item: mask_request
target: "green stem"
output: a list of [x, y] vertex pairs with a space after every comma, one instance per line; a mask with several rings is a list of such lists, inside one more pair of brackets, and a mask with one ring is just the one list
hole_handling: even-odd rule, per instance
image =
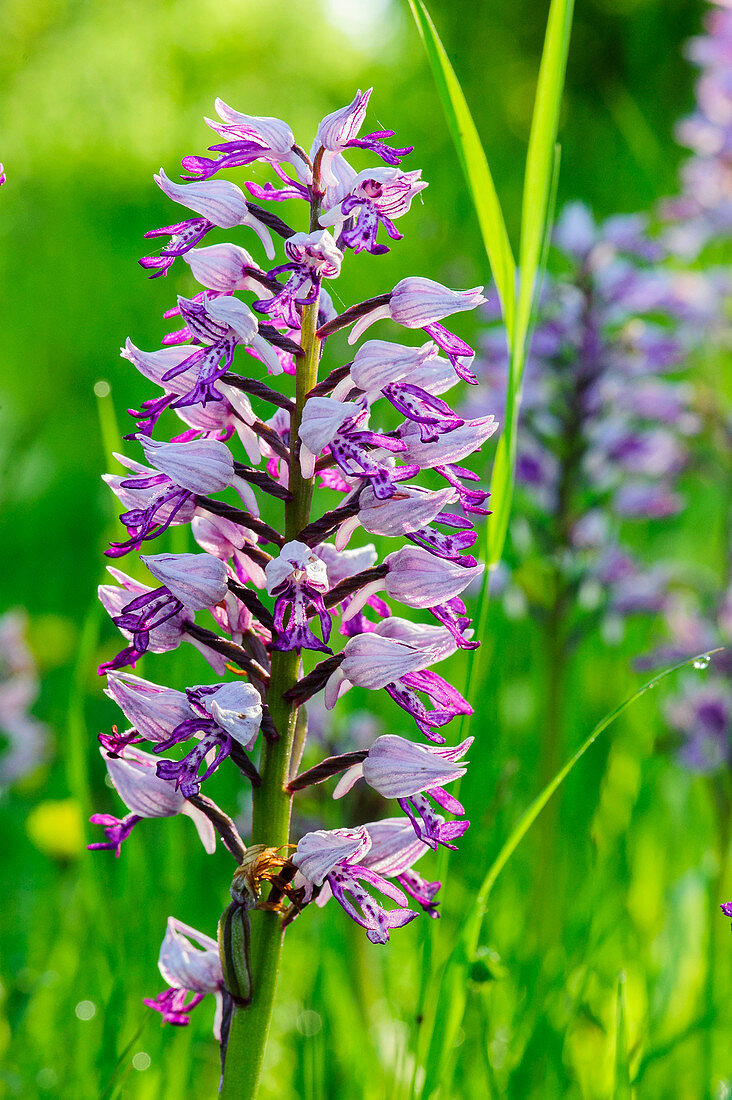
[[[251, 914], [251, 959], [253, 998], [249, 1007], [235, 1007], [229, 1033], [221, 1093], [222, 1100], [253, 1100], [257, 1092], [275, 997], [283, 940], [281, 917], [277, 912], [254, 910]], [[284, 694], [301, 676], [300, 653], [273, 651], [268, 706], [280, 739], [265, 743], [260, 764], [261, 786], [253, 791], [253, 816], [252, 843], [283, 849], [289, 842], [291, 794], [286, 790], [297, 720], [297, 707], [284, 699]], [[309, 521], [314, 479], [303, 478], [295, 445], [307, 393], [316, 384], [321, 342], [317, 336], [318, 300], [304, 307], [301, 334], [302, 357], [298, 365], [296, 384], [296, 405], [291, 417], [289, 487], [292, 497], [285, 511], [285, 535], [287, 540], [293, 540]]]

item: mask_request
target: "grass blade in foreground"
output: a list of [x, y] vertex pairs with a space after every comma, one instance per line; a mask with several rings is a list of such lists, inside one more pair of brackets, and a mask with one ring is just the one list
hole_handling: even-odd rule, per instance
[[664, 671], [646, 683], [598, 723], [587, 738], [523, 814], [486, 873], [471, 910], [465, 920], [460, 935], [444, 969], [436, 1002], [441, 1005], [441, 1027], [434, 1034], [427, 1061], [425, 1080], [421, 1095], [429, 1098], [440, 1083], [443, 1087], [449, 1083], [444, 1076], [448, 1071], [457, 1033], [465, 1011], [469, 970], [478, 949], [481, 929], [489, 898], [496, 881], [509, 859], [551, 798], [575, 766], [602, 733], [634, 703], [663, 680], [677, 671], [690, 666], [706, 667], [709, 657], [720, 650], [713, 650], [688, 659]]
[[516, 437], [522, 380], [529, 340], [531, 316], [537, 288], [544, 245], [547, 235], [556, 155], [555, 151], [573, 11], [573, 0], [551, 0], [538, 81], [524, 177], [519, 264], [519, 290], [513, 332], [508, 335], [511, 354], [504, 426], [498, 446], [491, 484], [492, 517], [488, 529], [488, 566], [492, 566], [501, 561], [513, 495], [516, 455]]
[[502, 211], [485, 153], [460, 84], [430, 16], [422, 0], [409, 0], [411, 9], [421, 35], [450, 130], [475, 208], [482, 236], [496, 285], [509, 338], [514, 328], [516, 267]]
[[[534, 302], [549, 235], [559, 163], [556, 142], [574, 0], [553, 0], [548, 18], [526, 163], [521, 227], [519, 304], [516, 308], [516, 267], [487, 159], [460, 84], [423, 1], [410, 0], [410, 6], [422, 38], [476, 211], [502, 306], [510, 357], [510, 367], [505, 422], [497, 450], [491, 483], [493, 514], [486, 536], [488, 568], [501, 561], [512, 501], [516, 456], [516, 438], [522, 378]], [[424, 1021], [420, 1028], [415, 1073], [426, 1048], [433, 1050], [436, 1041], [434, 1008], [438, 1000], [429, 994], [436, 986], [431, 980], [438, 931], [434, 928], [426, 941], [419, 1014]], [[485, 635], [488, 601], [487, 569], [480, 599], [479, 630]], [[485, 659], [468, 657], [467, 697]], [[455, 1034], [463, 1014], [458, 990], [458, 1002], [448, 1015], [460, 1014], [450, 1033]], [[446, 880], [447, 852], [442, 853], [439, 878]], [[466, 735], [464, 721], [459, 735]]]

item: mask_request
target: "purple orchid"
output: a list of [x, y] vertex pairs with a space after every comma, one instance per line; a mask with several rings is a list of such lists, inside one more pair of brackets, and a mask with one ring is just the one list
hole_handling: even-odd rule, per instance
[[177, 257], [184, 256], [215, 227], [229, 229], [239, 225], [249, 225], [261, 240], [269, 259], [275, 255], [270, 234], [266, 227], [250, 213], [245, 196], [236, 185], [227, 181], [206, 181], [181, 185], [169, 180], [162, 168], [154, 178], [157, 184], [168, 197], [196, 212], [200, 216], [147, 232], [145, 238], [170, 236], [170, 241], [161, 250], [159, 256], [144, 257], [139, 262], [144, 268], [153, 270], [152, 277], [166, 276], [169, 269]]
[[[272, 648], [284, 651], [303, 648], [330, 652], [327, 644], [332, 624], [323, 602], [323, 595], [328, 589], [328, 580], [326, 566], [309, 547], [297, 541], [292, 541], [285, 544], [279, 556], [268, 563], [265, 570], [269, 595], [275, 596], [274, 622], [276, 637]], [[313, 607], [319, 616], [323, 638], [322, 643], [314, 634], [307, 623], [307, 611], [309, 606]], [[284, 622], [288, 606], [291, 610], [287, 627]]]
[[[318, 887], [327, 882], [334, 897], [353, 920], [365, 929], [370, 942], [383, 944], [389, 941], [389, 930], [409, 923], [417, 914], [409, 909], [406, 895], [384, 877], [360, 862], [371, 847], [371, 840], [365, 827], [357, 830], [339, 829], [329, 831], [319, 830], [306, 834], [299, 842], [292, 861], [309, 887]], [[398, 904], [398, 909], [387, 910], [377, 903], [366, 889], [364, 882]]]
[[428, 882], [414, 868], [414, 863], [430, 850], [430, 846], [416, 836], [411, 820], [402, 817], [384, 819], [364, 825], [372, 842], [371, 847], [362, 857], [362, 865], [388, 878], [393, 878], [408, 895], [413, 898], [430, 917], [439, 918], [435, 898], [441, 886], [440, 881]]
[[243, 114], [230, 107], [221, 99], [216, 99], [215, 108], [221, 121], [206, 119], [207, 124], [227, 141], [210, 147], [211, 151], [223, 153], [218, 159], [194, 156], [183, 157], [182, 166], [191, 176], [206, 180], [220, 170], [248, 165], [257, 159], [277, 166], [289, 162], [304, 184], [310, 182], [311, 174], [302, 155], [296, 151], [294, 137], [289, 126], [280, 120], [269, 117], [260, 117]]
[[455, 767], [455, 761], [461, 760], [472, 744], [473, 738], [469, 738], [454, 748], [420, 746], [394, 735], [384, 735], [376, 740], [363, 761], [351, 767], [340, 780], [334, 793], [335, 799], [344, 796], [360, 778], [385, 798], [396, 798], [411, 822], [418, 838], [429, 847], [436, 848], [441, 844], [452, 849], [456, 848], [452, 841], [462, 836], [469, 826], [469, 821], [456, 821], [447, 823], [435, 813], [428, 800], [427, 795], [442, 808], [455, 815], [465, 814], [463, 806], [444, 789], [444, 785], [463, 776], [467, 771], [465, 763]]
[[304, 477], [312, 477], [315, 469], [316, 458], [327, 448], [346, 478], [367, 478], [377, 499], [389, 499], [396, 490], [395, 481], [416, 475], [420, 468], [415, 465], [395, 468], [374, 460], [365, 448], [370, 447], [397, 454], [407, 449], [403, 442], [366, 429], [370, 409], [353, 402], [343, 402], [324, 397], [314, 397], [307, 403], [298, 432], [301, 441], [300, 462]]
[[408, 329], [422, 328], [446, 354], [459, 377], [473, 385], [478, 381], [469, 368], [475, 353], [469, 345], [438, 323], [455, 312], [475, 309], [486, 301], [482, 293], [483, 287], [462, 291], [454, 291], [432, 280], [421, 277], [411, 277], [400, 281], [388, 297], [388, 301], [363, 314], [353, 327], [349, 337], [349, 343], [355, 343], [369, 326], [379, 320], [388, 318]]
[[89, 845], [90, 849], [112, 850], [118, 858], [122, 843], [141, 820], [184, 814], [193, 820], [205, 850], [210, 854], [215, 850], [216, 834], [208, 817], [176, 790], [174, 786], [157, 776], [156, 771], [159, 762], [155, 757], [129, 744], [115, 751], [102, 744], [100, 751], [105, 762], [111, 783], [130, 812], [120, 819], [108, 814], [95, 814], [90, 818], [91, 824], [103, 825], [107, 840]]
[[174, 918], [169, 916], [159, 956], [158, 965], [161, 975], [170, 988], [153, 999], [145, 999], [144, 1004], [161, 1014], [164, 1022], [177, 1026], [186, 1026], [190, 1020], [190, 1011], [200, 1003], [206, 994], [214, 994], [216, 1001], [216, 1011], [213, 1029], [215, 1038], [220, 1041], [224, 982], [217, 941]]
[[275, 296], [253, 302], [254, 308], [282, 321], [292, 329], [300, 328], [297, 308], [317, 300], [321, 280], [338, 278], [343, 257], [332, 236], [326, 229], [309, 234], [297, 233], [285, 242], [285, 250], [289, 262], [272, 269], [268, 274], [270, 278], [283, 272], [291, 272], [286, 284]]
[[322, 227], [338, 226], [341, 230], [336, 234], [340, 243], [358, 253], [364, 249], [376, 255], [390, 251], [387, 247], [377, 243], [377, 233], [379, 225], [383, 225], [389, 237], [399, 241], [402, 237], [393, 224], [393, 219], [400, 217], [408, 212], [413, 198], [429, 185], [421, 179], [421, 171], [403, 172], [394, 168], [367, 169], [356, 176], [346, 196], [318, 220]]
[[[156, 746], [155, 753], [162, 752], [194, 737], [200, 738], [196, 746], [181, 760], [161, 760], [156, 767], [159, 778], [173, 782], [186, 798], [199, 793], [202, 782], [211, 776], [231, 753], [233, 740], [247, 750], [253, 748], [259, 732], [262, 715], [261, 696], [251, 684], [234, 682], [206, 687], [188, 688], [186, 694], [191, 714], [174, 728], [166, 739]], [[201, 763], [208, 758], [210, 752], [214, 754], [203, 775], [199, 777], [198, 770]]]
[[282, 371], [282, 366], [273, 348], [259, 333], [258, 324], [251, 310], [239, 299], [227, 295], [198, 302], [180, 297], [177, 303], [193, 338], [204, 344], [179, 364], [169, 369], [161, 378], [165, 383], [194, 368], [196, 369], [196, 380], [192, 388], [173, 402], [171, 408], [177, 408], [221, 400], [225, 397], [214, 385], [232, 367], [235, 348], [241, 344], [253, 349], [271, 373], [277, 374]]

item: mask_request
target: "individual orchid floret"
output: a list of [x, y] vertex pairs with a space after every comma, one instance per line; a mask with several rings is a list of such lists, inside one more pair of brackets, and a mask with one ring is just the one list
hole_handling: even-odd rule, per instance
[[386, 245], [376, 243], [379, 224], [383, 225], [389, 237], [398, 241], [402, 238], [392, 221], [408, 212], [413, 198], [429, 185], [421, 179], [421, 171], [403, 172], [395, 168], [379, 168], [362, 171], [356, 176], [348, 194], [336, 205], [331, 207], [318, 221], [321, 226], [339, 226], [338, 242], [357, 253], [366, 250], [373, 254], [382, 254], [390, 251]]
[[[389, 941], [389, 929], [404, 926], [418, 914], [408, 909], [408, 900], [405, 894], [381, 875], [360, 863], [371, 847], [371, 840], [365, 828], [355, 829], [318, 830], [307, 834], [299, 841], [292, 860], [310, 891], [327, 883], [335, 898], [353, 920], [365, 929], [370, 942], [383, 944]], [[387, 910], [376, 902], [363, 883], [370, 886], [397, 903], [398, 909]]]
[[[186, 694], [191, 714], [174, 728], [167, 739], [156, 746], [155, 753], [162, 752], [194, 737], [199, 738], [198, 744], [181, 760], [162, 759], [157, 765], [157, 773], [160, 778], [174, 783], [184, 796], [189, 798], [199, 793], [201, 785], [232, 752], [232, 740], [246, 750], [253, 748], [258, 736], [262, 717], [262, 702], [258, 691], [251, 684], [241, 681], [187, 689]], [[203, 776], [198, 775], [199, 766], [205, 759], [207, 766]]]
[[[441, 627], [432, 628], [411, 624], [392, 616], [377, 625], [373, 631], [350, 638], [343, 651], [343, 659], [326, 684], [325, 703], [328, 709], [332, 708], [340, 695], [354, 685], [371, 690], [385, 689], [398, 705], [411, 714], [421, 732], [432, 741], [442, 743], [445, 739], [436, 731], [459, 714], [471, 714], [472, 709], [462, 695], [441, 677], [428, 669], [429, 665], [450, 655], [458, 646], [450, 630]], [[418, 697], [417, 692], [425, 693], [437, 706], [430, 712]]]
[[154, 539], [172, 524], [190, 522], [197, 510], [194, 497], [222, 491], [230, 486], [236, 487], [245, 503], [256, 510], [256, 501], [249, 486], [235, 471], [232, 456], [225, 444], [216, 440], [201, 440], [167, 443], [140, 437], [145, 456], [154, 468], [147, 468], [120, 455], [114, 456], [139, 476], [121, 479], [118, 475], [105, 475], [104, 479], [124, 505], [132, 505], [120, 517], [131, 537], [123, 543], [112, 543], [107, 556], [118, 557], [140, 546], [142, 542]]
[[[369, 340], [360, 346], [356, 352], [350, 369], [349, 378], [343, 383], [344, 387], [351, 383], [370, 395], [382, 391], [385, 386], [412, 378], [438, 357], [438, 349], [434, 341], [427, 341], [421, 347], [417, 348], [379, 340]], [[335, 394], [341, 396], [336, 389]]]
[[373, 89], [369, 89], [363, 94], [359, 89], [350, 104], [326, 116], [319, 125], [312, 149], [312, 156], [316, 159], [320, 150], [320, 168], [321, 178], [328, 187], [332, 186], [337, 182], [332, 170], [333, 161], [347, 148], [363, 148], [375, 153], [386, 163], [393, 166], [398, 166], [402, 158], [412, 151], [412, 147], [398, 148], [389, 147], [385, 143], [386, 138], [393, 136], [394, 132], [390, 130], [376, 131], [359, 138], [358, 135], [364, 122], [370, 96]]
[[437, 322], [457, 312], [474, 309], [486, 302], [482, 287], [461, 291], [454, 291], [432, 280], [421, 277], [410, 277], [400, 281], [388, 297], [388, 301], [375, 307], [361, 316], [354, 325], [348, 339], [351, 344], [355, 343], [371, 324], [378, 320], [389, 318], [406, 328], [422, 328], [446, 354], [459, 377], [473, 384], [478, 381], [469, 369], [474, 353], [472, 348]]
[[[169, 988], [153, 999], [145, 999], [143, 1004], [161, 1013], [164, 1022], [183, 1027], [189, 1023], [191, 1010], [198, 1005], [206, 994], [213, 994], [216, 999], [216, 1010], [213, 1031], [217, 1041], [221, 1038], [224, 981], [218, 945], [215, 940], [173, 917], [169, 917], [158, 960], [159, 971]], [[191, 1000], [185, 1000], [191, 994]]]
[[316, 457], [328, 447], [334, 460], [347, 478], [367, 478], [377, 499], [387, 499], [395, 493], [397, 479], [414, 476], [420, 469], [415, 465], [396, 469], [373, 459], [365, 448], [378, 448], [393, 453], [401, 453], [406, 446], [398, 440], [366, 429], [370, 410], [367, 405], [351, 402], [341, 402], [328, 397], [312, 397], [306, 403], [298, 433], [303, 445], [300, 451], [301, 468], [305, 477], [313, 477]]
[[[443, 510], [443, 505], [456, 501], [458, 494], [454, 488], [436, 491], [426, 491], [417, 486], [401, 485], [388, 500], [379, 500], [368, 486], [359, 497], [359, 514], [353, 521], [345, 523], [335, 539], [337, 547], [344, 545], [358, 522], [370, 533], [378, 535], [402, 535], [439, 557], [460, 563], [465, 569], [475, 567], [476, 558], [462, 553], [475, 543], [477, 536], [469, 519]], [[458, 531], [454, 534], [444, 534], [432, 526], [435, 520]]]
[[426, 796], [453, 815], [463, 815], [465, 811], [461, 804], [444, 790], [444, 785], [462, 777], [466, 771], [465, 762], [457, 766], [456, 761], [461, 760], [472, 744], [473, 738], [469, 738], [454, 748], [421, 746], [395, 735], [383, 735], [375, 741], [363, 762], [354, 765], [341, 777], [333, 796], [339, 798], [348, 792], [359, 778], [364, 778], [367, 784], [384, 797], [397, 799], [402, 810], [407, 814], [419, 839], [434, 849], [440, 844], [454, 850], [452, 841], [462, 836], [469, 826], [469, 821], [457, 821], [446, 823], [436, 815]]
[[107, 767], [111, 783], [130, 812], [122, 819], [106, 814], [94, 814], [90, 819], [92, 823], [104, 826], [107, 841], [90, 844], [89, 849], [113, 850], [119, 858], [121, 845], [140, 821], [147, 818], [165, 817], [184, 814], [193, 820], [206, 851], [210, 853], [215, 850], [216, 839], [214, 829], [208, 817], [177, 791], [174, 785], [158, 777], [156, 773], [158, 759], [130, 744], [114, 752], [102, 744], [100, 751]]
[[183, 168], [193, 177], [207, 179], [220, 170], [247, 165], [257, 160], [275, 165], [289, 163], [294, 169], [303, 184], [311, 183], [311, 172], [301, 151], [297, 151], [292, 131], [286, 123], [276, 118], [245, 115], [231, 108], [223, 100], [216, 98], [215, 109], [221, 121], [206, 119], [207, 124], [221, 136], [228, 139], [223, 143], [209, 147], [210, 151], [223, 153], [218, 159], [194, 156], [185, 156], [182, 161]]
[[[140, 411], [129, 409], [130, 416], [141, 417], [137, 424], [138, 433], [149, 436], [165, 409], [171, 407], [177, 397], [185, 397], [197, 383], [198, 373], [195, 363], [173, 378], [163, 379], [168, 372], [190, 358], [191, 347], [166, 347], [154, 352], [142, 352], [128, 339], [121, 353], [122, 357], [133, 363], [143, 376], [149, 379], [164, 390], [163, 396], [143, 402]], [[242, 391], [219, 382], [218, 387], [224, 399], [207, 405], [185, 406], [174, 411], [193, 429], [185, 438], [175, 437], [173, 442], [184, 442], [200, 433], [205, 433], [206, 437], [226, 441], [236, 432], [240, 437], [251, 462], [257, 463], [262, 459], [258, 439], [251, 426], [257, 419], [247, 396]]]
[[223, 400], [223, 395], [215, 386], [216, 381], [231, 368], [235, 349], [239, 344], [251, 348], [273, 374], [282, 373], [282, 366], [273, 347], [260, 335], [257, 320], [247, 305], [233, 296], [222, 296], [199, 302], [179, 296], [178, 303], [181, 313], [194, 338], [204, 343], [177, 366], [173, 367], [162, 376], [165, 383], [196, 367], [196, 382], [189, 391], [172, 403], [171, 408]]
[[460, 648], [476, 648], [479, 643], [466, 638], [464, 633], [470, 621], [465, 617], [465, 605], [457, 597], [483, 574], [484, 566], [479, 564], [467, 569], [455, 563], [438, 558], [424, 549], [414, 546], [405, 546], [384, 559], [385, 575], [367, 584], [354, 596], [343, 614], [344, 621], [356, 614], [368, 599], [383, 588], [387, 595], [411, 607], [429, 609], [442, 624], [448, 628]]
[[284, 272], [291, 272], [287, 282], [280, 292], [272, 297], [255, 301], [252, 306], [273, 318], [281, 320], [292, 329], [300, 328], [300, 318], [296, 309], [316, 300], [322, 279], [339, 277], [343, 254], [337, 246], [333, 237], [326, 229], [310, 233], [296, 233], [285, 242], [285, 251], [289, 261], [268, 271], [269, 278]]
[[[194, 611], [210, 607], [223, 597], [228, 589], [226, 567], [221, 560], [205, 555], [161, 555], [144, 560], [159, 579], [166, 578], [172, 589], [166, 584], [154, 589], [140, 584], [111, 567], [108, 571], [123, 584], [122, 589], [104, 584], [99, 589], [100, 599], [117, 627], [132, 643], [112, 661], [99, 667], [100, 674], [134, 664], [146, 651], [161, 652], [176, 648], [184, 636], [184, 625], [193, 620]], [[202, 650], [215, 668], [223, 664], [217, 657], [212, 663], [206, 647]], [[135, 593], [133, 600], [126, 599], [129, 592]]]
[[431, 848], [416, 836], [411, 821], [400, 816], [368, 823], [364, 826], [372, 842], [371, 848], [361, 857], [362, 865], [388, 878], [393, 878], [405, 892], [415, 900], [430, 917], [437, 918], [439, 914], [434, 900], [441, 886], [440, 881], [428, 882], [412, 866]]
[[726, 903], [721, 903], [720, 907], [723, 913], [728, 917], [732, 917], [732, 902], [728, 902]]
[[186, 184], [177, 184], [169, 179], [161, 167], [159, 175], [154, 176], [156, 182], [168, 197], [196, 212], [200, 216], [147, 232], [144, 237], [151, 238], [169, 235], [171, 239], [162, 249], [159, 256], [144, 257], [139, 262], [144, 268], [153, 270], [153, 277], [165, 275], [176, 258], [184, 255], [204, 238], [209, 231], [215, 227], [228, 229], [240, 225], [248, 225], [257, 233], [270, 260], [275, 254], [269, 231], [249, 210], [245, 196], [238, 186], [228, 181], [205, 181]]
[[[173, 601], [165, 591], [160, 597], [160, 590], [140, 583], [116, 569], [109, 567], [108, 571], [121, 586], [107, 584], [99, 586], [99, 598], [115, 624], [132, 644], [121, 651], [114, 659], [99, 666], [99, 673], [103, 674], [123, 668], [127, 665], [134, 665], [144, 652], [163, 652], [177, 648], [184, 636], [184, 624], [193, 618], [177, 601]], [[138, 630], [128, 628], [125, 623], [133, 620], [136, 626], [141, 618], [134, 614], [137, 603], [147, 611], [147, 629], [144, 635]], [[143, 649], [139, 649], [133, 639], [135, 634]], [[159, 608], [160, 614], [155, 613]]]
[[[329, 639], [332, 623], [323, 601], [323, 594], [328, 591], [328, 579], [326, 566], [306, 544], [291, 540], [284, 545], [278, 557], [270, 561], [265, 568], [268, 594], [276, 599], [274, 613], [275, 639], [272, 644], [273, 649], [287, 651], [303, 648], [331, 652], [326, 643]], [[308, 607], [313, 607], [319, 616], [323, 638], [322, 643], [308, 626]], [[288, 607], [292, 609], [286, 626], [285, 619]]]

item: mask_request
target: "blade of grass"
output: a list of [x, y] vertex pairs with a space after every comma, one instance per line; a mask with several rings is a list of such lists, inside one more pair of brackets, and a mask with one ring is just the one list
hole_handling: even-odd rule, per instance
[[421, 0], [409, 0], [411, 10], [424, 44], [435, 82], [474, 206], [497, 290], [508, 335], [513, 332], [515, 315], [515, 292], [516, 266], [499, 200], [485, 153], [468, 105], [457, 77], [427, 9]]
[[618, 979], [616, 1021], [615, 1077], [615, 1085], [613, 1094], [614, 1100], [629, 1100], [631, 1095], [629, 1058], [625, 998], [625, 976], [621, 973]]
[[[488, 162], [462, 90], [423, 0], [408, 0], [422, 38], [476, 212], [501, 302], [510, 353], [510, 366], [504, 430], [497, 451], [491, 484], [493, 516], [487, 535], [487, 563], [489, 568], [501, 561], [512, 501], [516, 454], [516, 437], [522, 379], [533, 312], [550, 236], [559, 165], [556, 141], [573, 8], [573, 0], [552, 0], [540, 68], [526, 164], [522, 214], [520, 307], [516, 307], [516, 266]], [[434, 972], [437, 931], [432, 929], [424, 947], [424, 972], [419, 998], [421, 1024], [415, 1024], [419, 1056], [434, 1046], [436, 1017], [432, 1008], [438, 1003], [432, 994], [439, 975]], [[484, 637], [488, 611], [488, 573], [486, 569], [480, 601], [479, 636]], [[478, 660], [468, 659], [467, 685], [468, 693], [486, 657], [483, 651]], [[423, 1058], [418, 1056], [411, 1088], [414, 1096], [418, 1066]], [[447, 858], [440, 860], [440, 878], [446, 877]]]
[[465, 1010], [469, 972], [479, 946], [480, 934], [490, 894], [503, 868], [551, 798], [597, 738], [643, 695], [669, 676], [682, 669], [694, 665], [703, 665], [717, 649], [685, 660], [655, 676], [600, 721], [585, 740], [523, 814], [488, 869], [462, 926], [461, 932], [444, 968], [435, 1001], [440, 1007], [439, 1027], [433, 1033], [427, 1060], [424, 1084], [420, 1096], [430, 1097], [439, 1084], [444, 1088], [451, 1083], [446, 1078], [456, 1038]]
[[523, 374], [528, 351], [532, 315], [539, 279], [540, 266], [547, 236], [556, 160], [555, 151], [573, 12], [573, 0], [551, 0], [531, 127], [524, 179], [519, 260], [519, 286], [514, 329], [510, 342], [511, 353], [504, 425], [498, 444], [491, 483], [491, 503], [493, 514], [487, 529], [488, 567], [498, 564], [503, 553], [513, 495], [516, 457], [516, 438]]

